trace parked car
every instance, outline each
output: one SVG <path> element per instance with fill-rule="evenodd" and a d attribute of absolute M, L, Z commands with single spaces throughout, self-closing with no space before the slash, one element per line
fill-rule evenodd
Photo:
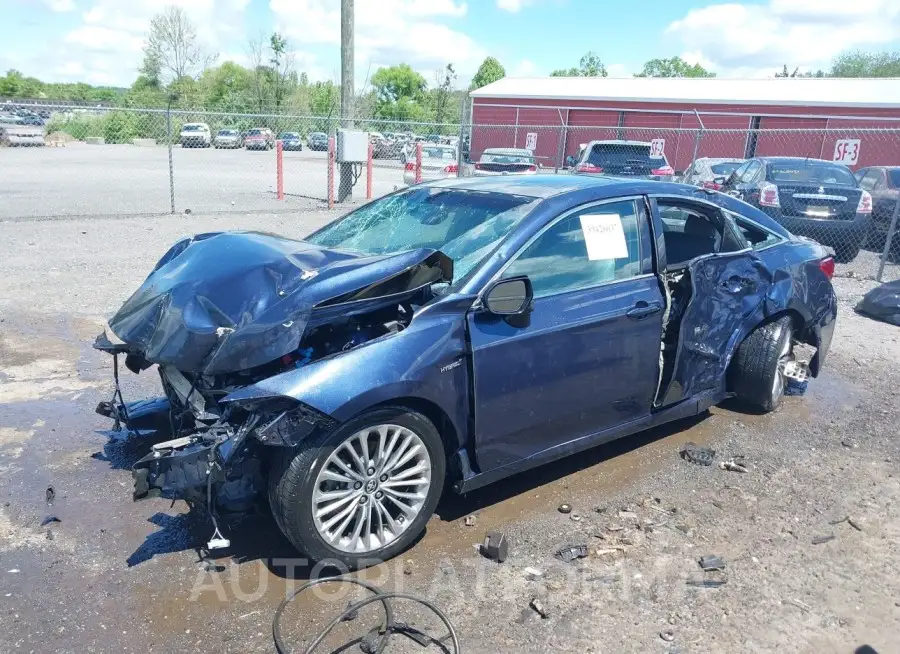
<path fill-rule="evenodd" d="M 0 123 L 0 145 L 15 147 L 24 146 L 35 146 L 39 147 L 45 145 L 44 130 L 35 126 L 5 123 Z"/>
<path fill-rule="evenodd" d="M 748 161 L 736 170 L 727 179 L 720 177 L 715 180 L 722 185 L 722 191 L 739 198 L 760 209 L 793 233 L 809 237 L 833 248 L 837 262 L 848 262 L 856 257 L 867 236 L 872 214 L 872 195 L 861 188 L 850 169 L 842 164 L 822 160 L 788 157 L 758 157 Z"/>
<path fill-rule="evenodd" d="M 872 195 L 872 220 L 867 239 L 867 245 L 879 252 L 883 252 L 891 223 L 900 201 L 900 167 L 879 167 L 864 168 L 857 171 L 856 176 L 861 188 Z M 900 259 L 900 222 L 898 222 L 889 251 L 893 258 Z"/>
<path fill-rule="evenodd" d="M 98 412 L 122 421 L 130 434 L 151 424 L 161 425 L 150 454 L 133 464 L 134 499 L 156 495 L 187 499 L 210 512 L 251 511 L 267 499 L 277 525 L 307 558 L 355 567 L 396 556 L 422 534 L 444 488 L 463 494 L 516 473 L 667 422 L 697 415 L 731 395 L 762 412 L 778 408 L 788 380 L 817 376 L 825 364 L 835 324 L 837 302 L 830 281 L 835 265 L 822 245 L 794 237 L 764 213 L 731 197 L 679 184 L 566 175 L 450 179 L 407 188 L 367 203 L 301 241 L 255 232 L 207 233 L 177 242 L 109 322 L 116 342 L 103 332 L 94 347 L 126 358 L 126 367 L 136 372 L 158 364 L 166 396 L 154 401 L 101 403 Z M 809 343 L 817 352 L 808 365 L 794 356 L 795 343 Z M 675 212 L 681 216 L 671 227 L 663 216 Z"/>
<path fill-rule="evenodd" d="M 697 158 L 685 172 L 682 179 L 683 183 L 720 191 L 722 185 L 716 182 L 716 178 L 726 178 L 746 161 L 745 159 L 721 158 Z"/>
<path fill-rule="evenodd" d="M 310 150 L 324 151 L 328 149 L 328 136 L 322 132 L 311 132 L 307 138 L 307 145 Z"/>
<path fill-rule="evenodd" d="M 258 149 L 268 150 L 274 148 L 275 144 L 275 137 L 273 131 L 267 128 L 254 128 L 248 130 L 244 140 L 244 143 L 247 150 Z"/>
<path fill-rule="evenodd" d="M 421 175 L 421 181 L 443 179 L 458 176 L 458 170 L 457 153 L 455 149 L 449 146 L 428 144 L 422 146 Z M 404 183 L 408 185 L 416 184 L 416 164 L 414 152 L 404 165 Z"/>
<path fill-rule="evenodd" d="M 480 176 L 536 174 L 537 168 L 535 157 L 531 151 L 524 149 L 502 148 L 488 148 L 482 154 L 478 162 L 474 164 L 473 176 Z"/>
<path fill-rule="evenodd" d="M 296 132 L 284 132 L 278 137 L 282 142 L 283 150 L 302 151 L 303 147 L 302 140 L 300 134 Z"/>
<path fill-rule="evenodd" d="M 180 141 L 183 148 L 190 148 L 197 147 L 208 148 L 212 143 L 211 132 L 209 126 L 205 123 L 185 123 L 182 127 L 180 134 Z"/>
<path fill-rule="evenodd" d="M 621 177 L 638 177 L 648 179 L 673 180 L 674 170 L 669 164 L 664 154 L 657 156 L 651 156 L 651 142 L 620 140 L 596 140 L 586 144 L 574 164 L 574 173 L 579 174 L 598 174 Z"/>
<path fill-rule="evenodd" d="M 235 149 L 242 148 L 244 143 L 242 134 L 237 129 L 222 129 L 217 132 L 214 141 L 215 148 L 233 148 Z"/>

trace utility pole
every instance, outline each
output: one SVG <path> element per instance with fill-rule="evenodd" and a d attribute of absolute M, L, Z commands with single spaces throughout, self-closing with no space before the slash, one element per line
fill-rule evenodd
<path fill-rule="evenodd" d="M 341 124 L 344 129 L 353 129 L 352 119 L 354 99 L 354 0 L 341 0 Z M 338 202 L 343 202 L 351 196 L 353 183 L 353 164 L 340 162 L 339 167 L 339 179 Z"/>

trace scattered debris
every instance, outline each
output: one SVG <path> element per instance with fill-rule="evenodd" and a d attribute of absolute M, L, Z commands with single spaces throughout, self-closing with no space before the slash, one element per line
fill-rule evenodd
<path fill-rule="evenodd" d="M 348 601 L 346 609 L 341 621 L 344 622 L 350 622 L 356 619 L 359 615 L 359 609 L 355 608 L 352 601 Z"/>
<path fill-rule="evenodd" d="M 852 437 L 848 437 L 841 440 L 841 445 L 849 449 L 855 449 L 859 447 L 859 441 Z"/>
<path fill-rule="evenodd" d="M 568 514 L 572 512 L 572 508 L 571 505 L 567 504 L 562 504 L 558 507 L 558 511 L 563 514 Z"/>
<path fill-rule="evenodd" d="M 659 633 L 660 638 L 666 642 L 670 642 L 674 641 L 675 637 L 674 632 L 666 630 L 668 631 L 663 631 Z"/>
<path fill-rule="evenodd" d="M 625 509 L 627 510 L 620 510 L 618 513 L 618 517 L 621 519 L 630 520 L 638 518 L 635 512 Z"/>
<path fill-rule="evenodd" d="M 836 537 L 833 535 L 826 535 L 824 536 L 817 536 L 812 539 L 812 544 L 815 545 L 823 544 L 835 539 Z"/>
<path fill-rule="evenodd" d="M 47 505 L 52 505 L 54 501 L 55 497 L 55 490 L 52 485 L 47 487 L 45 494 L 45 497 Z"/>
<path fill-rule="evenodd" d="M 688 442 L 681 451 L 680 454 L 683 459 L 689 462 L 704 466 L 710 466 L 715 456 L 715 451 L 709 448 L 702 447 L 692 442 Z"/>
<path fill-rule="evenodd" d="M 847 519 L 848 524 L 854 529 L 862 533 L 863 528 L 858 520 L 854 520 L 852 517 L 848 516 Z"/>
<path fill-rule="evenodd" d="M 702 556 L 698 561 L 701 568 L 705 571 L 720 571 L 725 569 L 725 563 L 723 559 L 714 555 L 710 555 L 706 556 Z"/>
<path fill-rule="evenodd" d="M 413 574 L 415 563 L 412 559 L 406 559 L 403 569 L 403 575 L 409 576 Z"/>
<path fill-rule="evenodd" d="M 577 559 L 588 557 L 588 547 L 585 543 L 580 545 L 572 545 L 559 549 L 556 553 L 556 557 L 564 562 L 568 563 Z"/>
<path fill-rule="evenodd" d="M 508 543 L 505 535 L 499 532 L 493 531 L 487 533 L 480 550 L 481 554 L 487 558 L 497 561 L 498 563 L 502 563 L 506 560 L 508 553 Z"/>
<path fill-rule="evenodd" d="M 576 513 L 572 513 L 570 516 L 570 519 L 575 522 L 579 522 L 583 519 L 581 515 Z"/>
<path fill-rule="evenodd" d="M 690 587 L 703 588 L 717 588 L 722 586 L 726 584 L 727 580 L 702 580 L 698 581 L 694 580 L 687 580 L 686 585 Z"/>
<path fill-rule="evenodd" d="M 806 392 L 808 388 L 808 380 L 800 381 L 796 379 L 792 379 L 788 378 L 784 390 L 784 396 L 803 396 Z"/>
<path fill-rule="evenodd" d="M 724 510 L 724 506 L 719 502 L 714 500 L 711 502 L 713 506 L 721 510 Z"/>
<path fill-rule="evenodd" d="M 621 553 L 623 556 L 625 553 L 625 547 L 619 546 L 614 546 L 612 547 L 595 549 L 593 552 L 593 555 L 598 557 L 607 555 L 612 554 L 617 554 Z"/>
<path fill-rule="evenodd" d="M 184 210 L 184 213 L 188 215 L 192 213 L 191 209 L 189 208 L 188 208 Z"/>
<path fill-rule="evenodd" d="M 200 568 L 207 572 L 213 572 L 220 573 L 225 571 L 225 566 L 217 564 L 216 562 L 209 559 L 203 559 L 200 563 Z"/>
<path fill-rule="evenodd" d="M 54 523 L 62 523 L 61 519 L 54 515 L 48 515 L 40 522 L 40 527 L 46 526 L 47 524 Z"/>
<path fill-rule="evenodd" d="M 739 463 L 734 459 L 729 460 L 720 462 L 719 467 L 724 470 L 742 473 L 748 472 L 748 470 L 743 464 Z"/>
<path fill-rule="evenodd" d="M 796 599 L 790 598 L 786 601 L 796 606 L 806 613 L 811 612 L 812 608 L 804 603 Z"/>
<path fill-rule="evenodd" d="M 477 517 L 474 515 L 470 515 L 465 518 L 465 526 L 472 527 L 470 526 L 475 526 L 477 522 Z"/>
<path fill-rule="evenodd" d="M 530 602 L 529 606 L 536 612 L 539 614 L 542 619 L 547 619 L 551 616 L 546 610 L 538 598 L 533 598 Z"/>
<path fill-rule="evenodd" d="M 528 567 L 523 570 L 525 576 L 528 581 L 536 581 L 542 578 L 544 573 L 540 570 L 532 567 Z"/>
<path fill-rule="evenodd" d="M 593 511 L 598 514 L 606 513 L 607 507 L 604 507 L 596 506 L 598 507 L 594 507 Z"/>
<path fill-rule="evenodd" d="M 607 530 L 611 532 L 616 532 L 621 531 L 625 528 L 624 527 L 617 525 L 609 525 L 608 527 L 607 525 Z"/>
<path fill-rule="evenodd" d="M 900 280 L 895 280 L 871 289 L 855 307 L 856 312 L 874 319 L 900 326 Z"/>

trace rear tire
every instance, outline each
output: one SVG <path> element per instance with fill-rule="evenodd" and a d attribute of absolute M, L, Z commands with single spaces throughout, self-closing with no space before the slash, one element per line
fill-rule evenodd
<path fill-rule="evenodd" d="M 786 379 L 783 374 L 784 364 L 793 357 L 792 347 L 793 319 L 789 316 L 785 316 L 757 327 L 740 345 L 730 366 L 730 386 L 740 400 L 765 412 L 772 412 L 780 405 L 786 385 Z"/>
<path fill-rule="evenodd" d="M 849 263 L 857 257 L 861 248 L 860 243 L 852 246 L 847 245 L 835 247 L 835 261 L 839 263 Z"/>
<path fill-rule="evenodd" d="M 446 462 L 443 443 L 436 428 L 425 416 L 401 407 L 386 407 L 366 412 L 331 431 L 293 449 L 283 448 L 270 462 L 268 495 L 273 517 L 281 530 L 296 548 L 314 561 L 337 560 L 352 570 L 377 560 L 388 560 L 403 551 L 420 535 L 436 507 L 444 484 Z M 397 506 L 388 501 L 392 492 L 386 484 L 396 475 L 405 481 L 411 478 L 408 465 L 421 466 L 429 480 L 426 492 L 421 481 L 415 487 L 399 486 L 397 481 L 393 481 L 394 492 L 419 493 L 414 488 L 421 488 L 424 497 L 417 501 L 417 513 L 407 516 L 393 515 L 397 534 L 377 510 L 375 493 L 381 492 L 380 506 L 398 512 Z M 391 454 L 379 460 L 377 447 L 378 429 L 388 427 L 387 441 L 392 433 L 397 434 L 395 454 L 403 445 L 408 434 L 413 436 L 406 452 L 415 447 L 418 454 L 406 464 L 391 467 Z M 354 489 L 335 479 L 348 476 L 332 463 L 339 454 L 351 469 L 357 469 L 345 448 L 349 445 L 377 471 L 372 475 L 364 474 L 361 478 L 365 485 Z M 362 495 L 367 495 L 373 518 L 362 520 L 362 530 L 372 530 L 372 537 L 360 538 L 357 529 L 357 508 L 352 511 L 349 524 L 336 527 L 329 536 L 327 522 L 334 519 L 346 508 L 355 506 Z M 336 498 L 323 499 L 322 493 L 334 495 L 352 492 L 354 500 L 326 512 L 322 510 L 338 503 Z M 358 437 L 373 438 L 368 457 L 364 457 Z M 367 548 L 372 542 L 385 543 Z"/>

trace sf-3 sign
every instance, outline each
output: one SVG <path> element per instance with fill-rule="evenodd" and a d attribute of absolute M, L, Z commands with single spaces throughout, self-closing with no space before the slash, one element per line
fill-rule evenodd
<path fill-rule="evenodd" d="M 849 166 L 857 165 L 859 158 L 861 142 L 859 139 L 843 139 L 836 141 L 834 152 L 833 161 L 842 163 Z"/>

